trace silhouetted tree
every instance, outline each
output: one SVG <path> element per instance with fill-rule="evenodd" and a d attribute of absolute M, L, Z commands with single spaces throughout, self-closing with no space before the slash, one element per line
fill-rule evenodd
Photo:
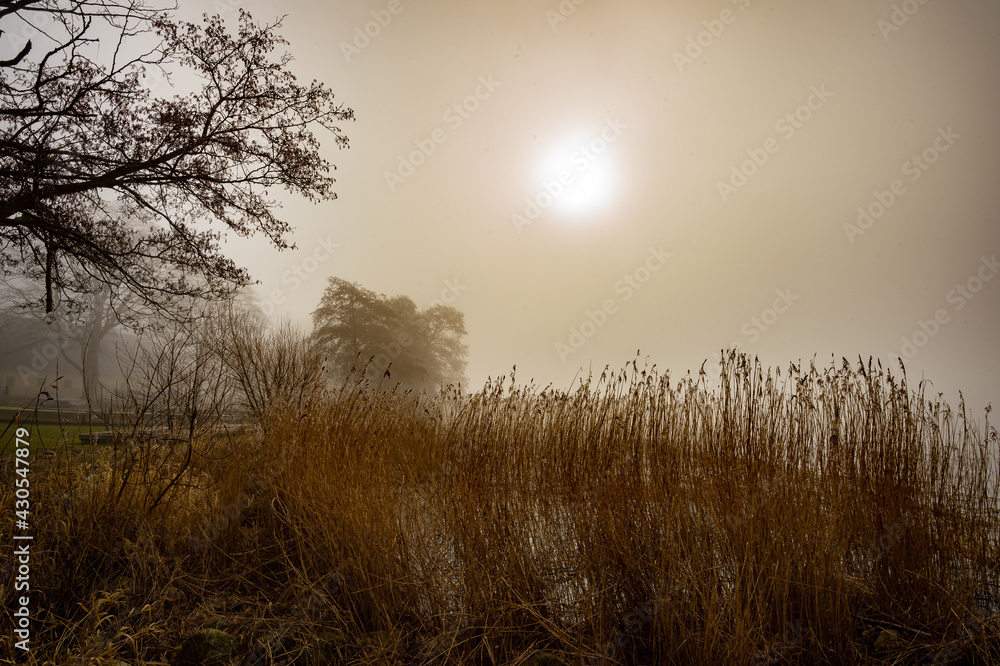
<path fill-rule="evenodd" d="M 80 351 L 79 359 L 67 358 L 70 364 L 80 372 L 83 379 L 84 397 L 90 405 L 96 404 L 99 394 L 99 388 L 102 375 L 101 360 L 105 339 L 121 323 L 109 300 L 111 291 L 105 287 L 92 294 L 92 301 L 83 318 L 72 321 L 64 320 L 53 322 L 61 336 L 75 341 Z"/>
<path fill-rule="evenodd" d="M 444 385 L 463 382 L 466 364 L 467 346 L 461 341 L 465 334 L 464 315 L 454 307 L 438 305 L 420 311 L 409 297 L 401 296 L 390 298 L 339 278 L 331 277 L 318 307 L 312 314 L 314 324 L 313 339 L 319 351 L 327 356 L 327 365 L 334 377 L 346 377 L 353 366 L 359 371 L 367 363 L 368 376 L 377 382 L 389 371 L 389 386 L 398 383 L 406 388 L 433 391 Z"/>
<path fill-rule="evenodd" d="M 170 13 L 134 0 L 22 0 L 0 3 L 0 30 L 7 33 L 0 47 L 0 259 L 5 274 L 24 274 L 44 285 L 44 311 L 55 309 L 58 294 L 70 299 L 84 293 L 80 285 L 95 280 L 115 290 L 128 289 L 162 310 L 165 298 L 193 296 L 220 297 L 251 281 L 247 271 L 223 255 L 218 244 L 224 229 L 245 237 L 261 231 L 277 248 L 286 248 L 289 225 L 275 216 L 269 188 L 280 187 L 314 201 L 336 197 L 312 127 L 321 126 L 331 131 L 339 148 L 348 146 L 336 123 L 354 118 L 351 110 L 334 104 L 332 92 L 321 83 L 299 84 L 289 69 L 290 55 L 273 53 L 286 43 L 276 32 L 281 23 L 257 24 L 242 9 L 233 35 L 219 16 L 205 17 L 201 25 L 172 20 Z M 195 83 L 193 92 L 165 98 L 173 72 Z M 19 47 L 16 36 L 30 30 L 31 38 Z"/>

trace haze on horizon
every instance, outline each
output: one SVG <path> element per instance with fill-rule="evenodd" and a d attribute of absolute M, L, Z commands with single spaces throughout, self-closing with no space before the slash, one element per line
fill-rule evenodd
<path fill-rule="evenodd" d="M 677 377 L 734 344 L 772 366 L 815 357 L 818 365 L 873 356 L 894 367 L 902 355 L 911 381 L 925 377 L 955 405 L 960 388 L 975 411 L 1000 397 L 1000 292 L 998 286 L 1000 118 L 1000 5 L 984 0 L 826 3 L 752 0 L 692 2 L 534 0 L 509 3 L 381 0 L 365 3 L 239 2 L 260 22 L 285 14 L 282 31 L 300 78 L 323 80 L 358 117 L 344 128 L 351 150 L 326 152 L 336 171 L 338 199 L 317 206 L 288 197 L 282 214 L 295 226 L 296 250 L 278 253 L 262 238 L 227 241 L 231 255 L 261 282 L 257 291 L 272 317 L 289 317 L 306 328 L 330 275 L 388 295 L 407 294 L 421 309 L 439 299 L 466 313 L 470 389 L 517 366 L 517 380 L 566 387 L 578 374 L 621 367 L 639 354 Z M 180 1 L 181 13 L 191 18 L 219 11 L 220 3 Z"/>

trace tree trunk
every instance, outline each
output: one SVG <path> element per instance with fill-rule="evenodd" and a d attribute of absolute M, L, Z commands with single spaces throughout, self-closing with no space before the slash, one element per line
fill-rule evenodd
<path fill-rule="evenodd" d="M 101 355 L 104 337 L 117 325 L 116 315 L 108 306 L 109 290 L 105 287 L 95 295 L 91 312 L 81 340 L 81 360 L 84 389 L 84 395 L 89 407 L 93 408 L 99 397 L 99 393 L 101 373 Z"/>

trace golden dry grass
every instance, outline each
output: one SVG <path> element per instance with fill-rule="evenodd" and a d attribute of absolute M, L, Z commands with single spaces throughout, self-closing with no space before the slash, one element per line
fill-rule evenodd
<path fill-rule="evenodd" d="M 720 387 L 709 391 L 703 378 L 675 380 L 635 363 L 567 391 L 521 386 L 506 377 L 467 397 L 451 390 L 436 397 L 380 392 L 350 382 L 335 390 L 312 390 L 269 410 L 256 427 L 233 439 L 203 438 L 169 447 L 137 443 L 89 467 L 38 469 L 33 483 L 39 558 L 32 566 L 38 607 L 34 663 L 86 663 L 89 658 L 168 664 L 184 637 L 203 625 L 227 629 L 242 641 L 238 663 L 545 663 L 538 653 L 586 664 L 987 663 L 999 660 L 1000 528 L 997 432 L 925 396 L 874 363 L 767 371 L 742 354 L 726 353 Z M 6 483 L 2 506 L 14 501 Z"/>

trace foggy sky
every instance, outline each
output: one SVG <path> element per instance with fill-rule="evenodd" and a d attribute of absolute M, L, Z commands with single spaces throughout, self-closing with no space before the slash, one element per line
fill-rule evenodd
<path fill-rule="evenodd" d="M 640 353 L 677 376 L 736 342 L 770 366 L 811 358 L 904 357 L 911 381 L 926 377 L 954 403 L 959 388 L 977 409 L 1000 396 L 1000 292 L 993 257 L 1000 256 L 1000 132 L 1000 5 L 988 0 L 807 2 L 746 0 L 734 2 L 468 1 L 259 2 L 240 3 L 261 21 L 285 14 L 283 33 L 300 79 L 322 79 L 358 117 L 344 126 L 351 148 L 338 152 L 327 134 L 325 155 L 336 165 L 338 199 L 315 206 L 289 197 L 282 213 L 296 228 L 297 251 L 278 253 L 262 238 L 227 243 L 233 258 L 249 267 L 275 317 L 288 316 L 306 325 L 331 274 L 388 295 L 406 294 L 421 308 L 443 298 L 466 314 L 471 389 L 517 365 L 518 380 L 566 386 L 580 369 L 618 368 Z M 180 0 L 186 16 L 218 11 L 223 4 Z"/>

